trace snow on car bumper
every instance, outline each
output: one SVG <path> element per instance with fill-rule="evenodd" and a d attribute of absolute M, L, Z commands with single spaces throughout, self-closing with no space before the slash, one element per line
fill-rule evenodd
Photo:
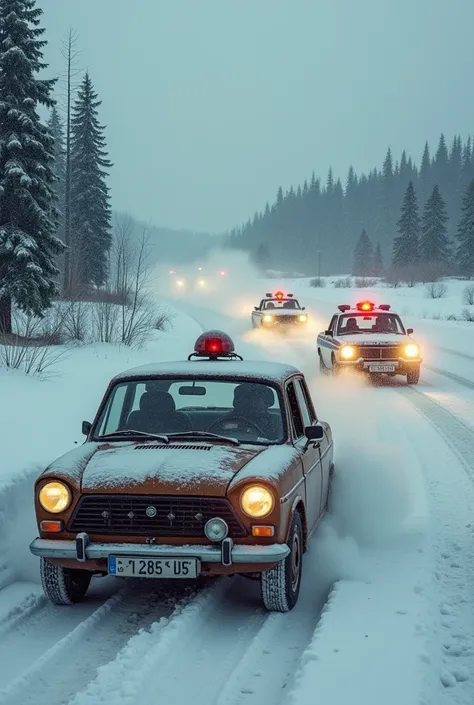
<path fill-rule="evenodd" d="M 276 563 L 285 559 L 291 550 L 286 544 L 256 545 L 234 545 L 231 539 L 226 539 L 219 544 L 213 545 L 165 545 L 118 543 L 89 543 L 87 534 L 79 535 L 75 541 L 68 540 L 62 541 L 37 538 L 30 544 L 30 550 L 32 554 L 44 558 L 77 560 L 81 562 L 92 559 L 106 559 L 110 555 L 120 556 L 133 554 L 147 558 L 171 557 L 176 558 L 196 558 L 205 563 L 216 563 L 228 566 L 234 564 L 253 564 Z"/>

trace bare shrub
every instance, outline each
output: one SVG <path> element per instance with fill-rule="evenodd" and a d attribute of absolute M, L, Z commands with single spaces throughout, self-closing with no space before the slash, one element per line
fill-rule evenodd
<path fill-rule="evenodd" d="M 90 330 L 90 317 L 88 308 L 84 301 L 78 301 L 76 302 L 72 302 L 66 305 L 63 328 L 67 340 L 78 342 L 85 342 Z"/>
<path fill-rule="evenodd" d="M 160 310 L 156 313 L 154 326 L 155 330 L 162 331 L 168 330 L 171 326 L 171 322 L 173 317 L 169 311 Z"/>
<path fill-rule="evenodd" d="M 315 288 L 325 288 L 326 286 L 326 282 L 323 278 L 319 277 L 313 277 L 315 278 L 311 278 L 309 282 L 309 286 Z"/>
<path fill-rule="evenodd" d="M 463 303 L 467 305 L 474 305 L 474 284 L 473 284 L 466 286 L 463 291 Z"/>
<path fill-rule="evenodd" d="M 357 277 L 355 280 L 355 287 L 358 288 L 368 288 L 376 286 L 378 282 L 377 279 L 368 277 Z"/>
<path fill-rule="evenodd" d="M 461 313 L 461 320 L 464 321 L 469 322 L 473 322 L 474 324 L 474 311 L 471 310 L 467 308 L 464 308 Z"/>
<path fill-rule="evenodd" d="M 22 370 L 25 374 L 44 377 L 47 370 L 51 371 L 52 367 L 67 354 L 67 350 L 50 341 L 54 338 L 54 330 L 51 334 L 46 330 L 44 320 L 14 312 L 13 319 L 15 333 L 9 334 L 0 329 L 0 365 L 9 369 Z"/>
<path fill-rule="evenodd" d="M 348 277 L 344 278 L 338 279 L 334 281 L 334 288 L 352 288 L 352 282 L 351 277 Z"/>
<path fill-rule="evenodd" d="M 426 284 L 425 289 L 427 298 L 435 299 L 439 299 L 445 297 L 447 293 L 448 289 L 447 285 L 442 282 L 431 282 Z"/>
<path fill-rule="evenodd" d="M 91 330 L 92 339 L 98 342 L 105 343 L 114 343 L 119 342 L 120 337 L 118 334 L 120 310 L 118 305 L 107 302 L 100 302 L 95 305 L 92 311 Z"/>
<path fill-rule="evenodd" d="M 398 288 L 402 286 L 403 279 L 399 270 L 393 268 L 386 271 L 384 278 L 384 282 L 388 287 L 393 288 Z"/>

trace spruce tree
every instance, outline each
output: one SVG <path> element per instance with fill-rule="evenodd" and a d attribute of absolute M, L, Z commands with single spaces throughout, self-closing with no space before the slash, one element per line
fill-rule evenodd
<path fill-rule="evenodd" d="M 397 223 L 399 235 L 395 238 L 393 248 L 393 265 L 397 268 L 418 264 L 419 256 L 420 220 L 416 195 L 412 181 L 410 181 L 406 190 L 402 207 L 401 216 Z"/>
<path fill-rule="evenodd" d="M 425 205 L 421 227 L 420 254 L 420 260 L 424 263 L 435 262 L 447 265 L 450 255 L 446 224 L 448 220 L 445 203 L 441 195 L 438 185 L 435 185 L 431 195 Z"/>
<path fill-rule="evenodd" d="M 472 179 L 464 195 L 463 199 L 462 212 L 457 233 L 458 244 L 457 253 L 457 262 L 461 273 L 470 277 L 474 276 L 474 179 Z"/>
<path fill-rule="evenodd" d="M 48 128 L 54 140 L 54 145 L 53 149 L 54 161 L 53 170 L 56 177 L 56 181 L 54 188 L 56 195 L 56 201 L 59 212 L 58 235 L 64 243 L 64 221 L 65 199 L 66 158 L 64 126 L 57 109 L 53 106 L 48 124 Z"/>
<path fill-rule="evenodd" d="M 373 247 L 365 229 L 364 229 L 359 238 L 354 251 L 354 256 L 353 275 L 362 277 L 371 275 L 373 272 Z"/>
<path fill-rule="evenodd" d="M 379 277 L 383 276 L 384 271 L 384 267 L 380 243 L 378 242 L 375 250 L 373 262 L 373 272 L 374 276 L 378 276 Z"/>
<path fill-rule="evenodd" d="M 98 108 L 101 104 L 91 82 L 90 76 L 86 72 L 73 109 L 71 157 L 72 167 L 71 201 L 72 263 L 71 267 L 73 288 L 84 290 L 92 285 L 101 286 L 106 282 L 108 273 L 108 256 L 112 241 L 111 230 L 111 212 L 109 190 L 106 184 L 107 170 L 112 164 L 107 157 L 104 128 L 98 121 Z"/>
<path fill-rule="evenodd" d="M 13 303 L 27 314 L 41 316 L 51 304 L 52 297 L 57 293 L 56 279 L 59 273 L 53 258 L 63 250 L 63 244 L 55 237 L 57 213 L 55 206 L 53 159 L 54 141 L 50 132 L 40 119 L 37 112 L 39 104 L 50 108 L 55 104 L 51 96 L 55 80 L 38 79 L 38 74 L 48 66 L 42 62 L 45 41 L 41 39 L 44 29 L 39 26 L 42 10 L 36 7 L 36 0 L 0 0 L 0 329 L 11 333 Z"/>

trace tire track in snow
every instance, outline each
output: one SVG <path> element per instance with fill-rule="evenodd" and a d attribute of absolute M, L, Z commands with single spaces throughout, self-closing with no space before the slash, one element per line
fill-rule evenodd
<path fill-rule="evenodd" d="M 95 681 L 70 701 L 69 705 L 96 705 L 103 702 L 125 705 L 146 702 L 181 703 L 191 702 L 195 705 L 235 705 L 268 702 L 277 705 L 290 689 L 299 659 L 312 637 L 328 592 L 328 586 L 315 578 L 316 570 L 309 551 L 304 564 L 305 572 L 299 602 L 292 612 L 285 614 L 270 614 L 261 606 L 259 584 L 241 577 L 225 578 L 209 591 L 202 594 L 164 626 L 155 625 L 149 634 L 138 635 L 129 641 L 114 661 L 102 669 Z"/>
<path fill-rule="evenodd" d="M 474 439 L 472 430 L 445 409 L 418 390 L 410 389 L 404 392 L 418 418 L 407 424 L 407 433 L 417 454 L 424 465 L 434 516 L 432 524 L 435 569 L 430 591 L 434 624 L 430 659 L 437 677 L 434 682 L 426 685 L 433 692 L 426 695 L 426 701 L 434 704 L 471 705 L 474 700 L 474 667 L 472 657 L 474 638 L 474 475 L 473 471 Z M 424 419 L 431 425 L 431 438 L 426 438 L 426 432 L 419 424 Z"/>
<path fill-rule="evenodd" d="M 193 599 L 194 594 L 189 586 L 179 592 L 163 585 L 157 589 L 148 582 L 144 584 L 139 581 L 128 581 L 119 590 L 47 649 L 43 648 L 18 674 L 6 666 L 4 673 L 0 673 L 0 682 L 6 686 L 0 691 L 0 705 L 15 705 L 19 702 L 37 705 L 59 705 L 67 701 L 80 689 L 95 678 L 98 667 L 109 662 L 130 638 L 140 630 L 149 628 L 158 617 L 168 617 L 183 604 Z M 16 651 L 23 662 L 28 650 L 28 643 L 33 636 L 40 642 L 44 629 L 47 635 L 47 624 L 77 611 L 78 605 L 68 608 L 56 607 L 48 603 L 39 619 L 29 621 L 25 612 L 22 617 L 25 623 L 22 638 L 18 639 L 18 628 L 2 637 L 0 652 L 0 666 L 2 662 L 2 655 Z M 4 663 L 8 664 L 7 658 L 3 658 Z"/>

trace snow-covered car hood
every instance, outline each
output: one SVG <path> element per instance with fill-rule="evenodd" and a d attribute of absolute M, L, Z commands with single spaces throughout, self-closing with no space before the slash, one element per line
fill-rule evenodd
<path fill-rule="evenodd" d="M 189 441 L 167 445 L 159 443 L 103 443 L 89 442 L 65 454 L 50 465 L 43 475 L 54 475 L 67 481 L 85 493 L 99 493 L 126 492 L 132 494 L 149 493 L 172 494 L 178 492 L 185 494 L 198 494 L 206 496 L 224 496 L 229 484 L 236 474 L 265 449 L 265 447 L 220 445 Z"/>
<path fill-rule="evenodd" d="M 413 343 L 413 339 L 408 335 L 386 334 L 371 334 L 362 333 L 358 334 L 337 336 L 338 341 L 343 344 L 380 346 L 387 345 L 395 345 Z"/>

